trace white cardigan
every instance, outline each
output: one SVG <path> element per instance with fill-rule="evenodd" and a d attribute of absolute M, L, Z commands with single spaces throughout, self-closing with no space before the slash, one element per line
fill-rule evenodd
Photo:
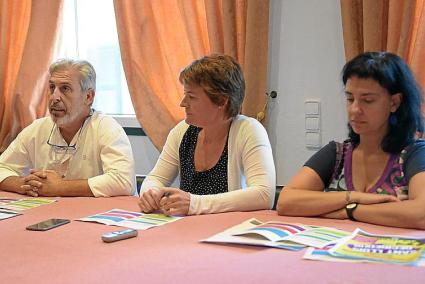
<path fill-rule="evenodd" d="M 273 206 L 276 180 L 274 163 L 270 144 L 266 130 L 257 120 L 239 114 L 234 118 L 230 128 L 228 140 L 228 192 L 224 193 L 208 195 L 199 195 L 191 194 L 190 201 L 189 215 L 235 211 L 245 211 L 269 209 Z M 179 148 L 183 137 L 189 126 L 185 121 L 181 121 L 170 132 L 156 165 L 144 181 L 141 187 L 141 193 L 151 188 L 166 187 L 171 184 L 180 171 Z"/>

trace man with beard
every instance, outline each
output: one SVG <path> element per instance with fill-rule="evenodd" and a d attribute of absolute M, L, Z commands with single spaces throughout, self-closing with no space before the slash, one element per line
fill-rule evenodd
<path fill-rule="evenodd" d="M 134 163 L 131 146 L 127 137 L 121 126 L 112 118 L 98 112 L 91 108 L 95 95 L 96 75 L 93 67 L 88 61 L 82 61 L 64 59 L 54 62 L 49 69 L 49 106 L 50 116 L 36 120 L 22 131 L 0 157 L 0 190 L 33 196 L 90 196 L 101 197 L 134 194 Z"/>

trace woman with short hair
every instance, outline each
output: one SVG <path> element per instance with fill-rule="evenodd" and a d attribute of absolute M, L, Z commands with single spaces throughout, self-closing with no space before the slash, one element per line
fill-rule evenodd
<path fill-rule="evenodd" d="M 184 87 L 184 96 L 180 104 L 185 110 L 186 118 L 171 130 L 157 163 L 141 186 L 139 205 L 143 212 L 151 212 L 159 210 L 169 215 L 188 215 L 251 210 L 270 209 L 273 205 L 275 189 L 275 170 L 270 142 L 263 126 L 257 120 L 239 114 L 245 94 L 245 83 L 241 68 L 235 59 L 226 55 L 210 55 L 196 60 L 181 71 L 179 78 Z M 180 188 L 169 187 L 178 174 L 180 175 Z"/>

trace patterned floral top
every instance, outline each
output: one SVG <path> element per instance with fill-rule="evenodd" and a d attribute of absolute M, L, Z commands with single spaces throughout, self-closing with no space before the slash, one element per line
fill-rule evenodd
<path fill-rule="evenodd" d="M 368 193 L 386 194 L 396 196 L 401 200 L 405 200 L 408 199 L 408 183 L 403 171 L 403 166 L 407 151 L 405 149 L 399 154 L 391 154 L 383 173 L 375 185 L 367 190 Z M 337 159 L 335 165 L 335 169 L 330 181 L 329 185 L 324 191 L 346 191 L 344 190 L 354 191 L 354 187 L 352 177 L 352 163 L 353 145 L 347 141 L 343 143 L 336 143 Z"/>
<path fill-rule="evenodd" d="M 228 144 L 227 140 L 224 149 L 216 165 L 206 171 L 200 172 L 196 171 L 195 167 L 194 158 L 195 150 L 199 133 L 201 128 L 190 125 L 183 137 L 179 150 L 181 171 L 180 176 L 180 188 L 185 191 L 194 194 L 202 195 L 213 194 L 228 192 L 227 166 L 228 158 Z"/>
<path fill-rule="evenodd" d="M 418 173 L 425 171 L 425 141 L 420 139 L 403 149 L 400 154 L 391 154 L 386 166 L 381 176 L 375 184 L 366 192 L 380 194 L 386 194 L 396 196 L 401 200 L 408 200 L 408 187 L 409 179 Z M 332 141 L 309 159 L 304 165 L 314 170 L 320 177 L 325 185 L 325 192 L 336 191 L 354 191 L 352 172 L 352 158 L 354 146 L 349 140 L 342 143 Z"/>

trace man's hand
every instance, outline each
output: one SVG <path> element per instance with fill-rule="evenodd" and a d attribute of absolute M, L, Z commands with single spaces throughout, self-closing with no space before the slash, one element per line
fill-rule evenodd
<path fill-rule="evenodd" d="M 23 178 L 24 183 L 21 187 L 25 192 L 25 194 L 33 196 L 58 196 L 58 189 L 60 189 L 60 186 L 63 179 L 56 171 L 50 170 L 38 170 L 32 169 L 29 175 Z"/>
<path fill-rule="evenodd" d="M 19 188 L 21 188 L 21 192 L 19 193 L 29 195 L 37 198 L 39 189 L 42 185 L 42 179 L 43 181 L 46 177 L 45 173 L 43 174 L 39 174 L 40 170 L 36 170 L 32 169 L 29 175 L 26 176 L 22 178 L 22 182 L 24 184 Z M 36 174 L 33 173 L 38 173 Z"/>
<path fill-rule="evenodd" d="M 163 193 L 162 197 L 160 201 L 160 207 L 165 215 L 187 215 L 189 211 L 190 201 L 190 193 L 184 191 L 176 188 L 164 187 L 160 189 Z"/>

